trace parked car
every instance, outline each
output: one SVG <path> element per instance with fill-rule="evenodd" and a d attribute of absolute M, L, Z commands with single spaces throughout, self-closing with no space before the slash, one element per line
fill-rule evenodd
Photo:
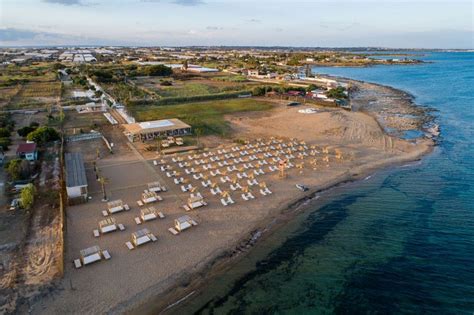
<path fill-rule="evenodd" d="M 297 102 L 291 102 L 287 104 L 287 106 L 291 106 L 289 107 L 301 105 L 301 103 Z"/>
<path fill-rule="evenodd" d="M 20 204 L 20 200 L 18 198 L 14 198 L 16 199 L 13 199 L 8 210 L 13 211 L 19 209 Z"/>

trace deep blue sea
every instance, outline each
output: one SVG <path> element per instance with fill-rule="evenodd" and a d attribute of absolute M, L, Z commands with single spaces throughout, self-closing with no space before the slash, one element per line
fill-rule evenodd
<path fill-rule="evenodd" d="M 442 132 L 436 150 L 420 162 L 375 173 L 368 179 L 333 189 L 311 203 L 311 210 L 304 213 L 255 247 L 250 254 L 227 272 L 211 282 L 201 294 L 190 300 L 182 311 L 210 314 L 474 314 L 474 53 L 435 53 L 423 54 L 422 59 L 431 63 L 406 66 L 380 66 L 368 68 L 314 68 L 312 72 L 336 75 L 388 85 L 404 90 L 414 95 L 417 104 L 433 108 Z"/>

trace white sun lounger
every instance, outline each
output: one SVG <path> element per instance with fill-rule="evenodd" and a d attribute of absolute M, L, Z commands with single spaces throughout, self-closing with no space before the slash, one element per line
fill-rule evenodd
<path fill-rule="evenodd" d="M 105 260 L 107 260 L 111 259 L 111 256 L 107 250 L 103 250 L 102 253 L 103 257 L 104 255 Z"/>
<path fill-rule="evenodd" d="M 80 259 L 76 259 L 72 262 L 74 262 L 74 265 L 76 269 L 78 269 L 82 267 L 82 265 Z"/>
<path fill-rule="evenodd" d="M 118 227 L 120 231 L 124 231 L 125 230 L 125 226 L 122 224 L 118 224 Z"/>
<path fill-rule="evenodd" d="M 173 228 L 168 228 L 168 231 L 174 235 L 178 235 L 180 233 L 178 231 Z"/>
<path fill-rule="evenodd" d="M 218 187 L 216 188 L 211 188 L 211 192 L 214 196 L 215 195 L 222 193 L 221 189 Z"/>
<path fill-rule="evenodd" d="M 109 215 L 109 213 L 105 210 L 103 210 L 102 213 L 103 216 L 105 217 Z"/>
<path fill-rule="evenodd" d="M 98 229 L 94 229 L 93 232 L 94 237 L 99 237 L 100 235 L 99 230 Z"/>
<path fill-rule="evenodd" d="M 134 248 L 133 244 L 129 241 L 128 240 L 125 244 L 129 250 L 133 250 Z"/>

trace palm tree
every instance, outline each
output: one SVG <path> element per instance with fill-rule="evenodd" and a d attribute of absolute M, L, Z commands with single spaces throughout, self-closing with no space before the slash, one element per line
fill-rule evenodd
<path fill-rule="evenodd" d="M 200 128 L 196 128 L 194 131 L 196 135 L 197 142 L 197 146 L 200 147 L 200 137 L 202 134 L 202 130 Z"/>
<path fill-rule="evenodd" d="M 102 176 L 99 176 L 99 182 L 100 182 L 103 195 L 103 197 L 102 201 L 106 201 L 108 200 L 107 197 L 105 188 L 105 184 L 108 183 L 108 179 Z"/>

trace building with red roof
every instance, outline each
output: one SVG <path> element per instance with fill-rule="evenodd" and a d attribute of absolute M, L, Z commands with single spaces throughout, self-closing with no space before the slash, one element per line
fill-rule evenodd
<path fill-rule="evenodd" d="M 18 146 L 16 153 L 19 158 L 29 160 L 27 161 L 32 161 L 37 160 L 38 156 L 37 147 L 36 143 L 23 143 Z"/>

